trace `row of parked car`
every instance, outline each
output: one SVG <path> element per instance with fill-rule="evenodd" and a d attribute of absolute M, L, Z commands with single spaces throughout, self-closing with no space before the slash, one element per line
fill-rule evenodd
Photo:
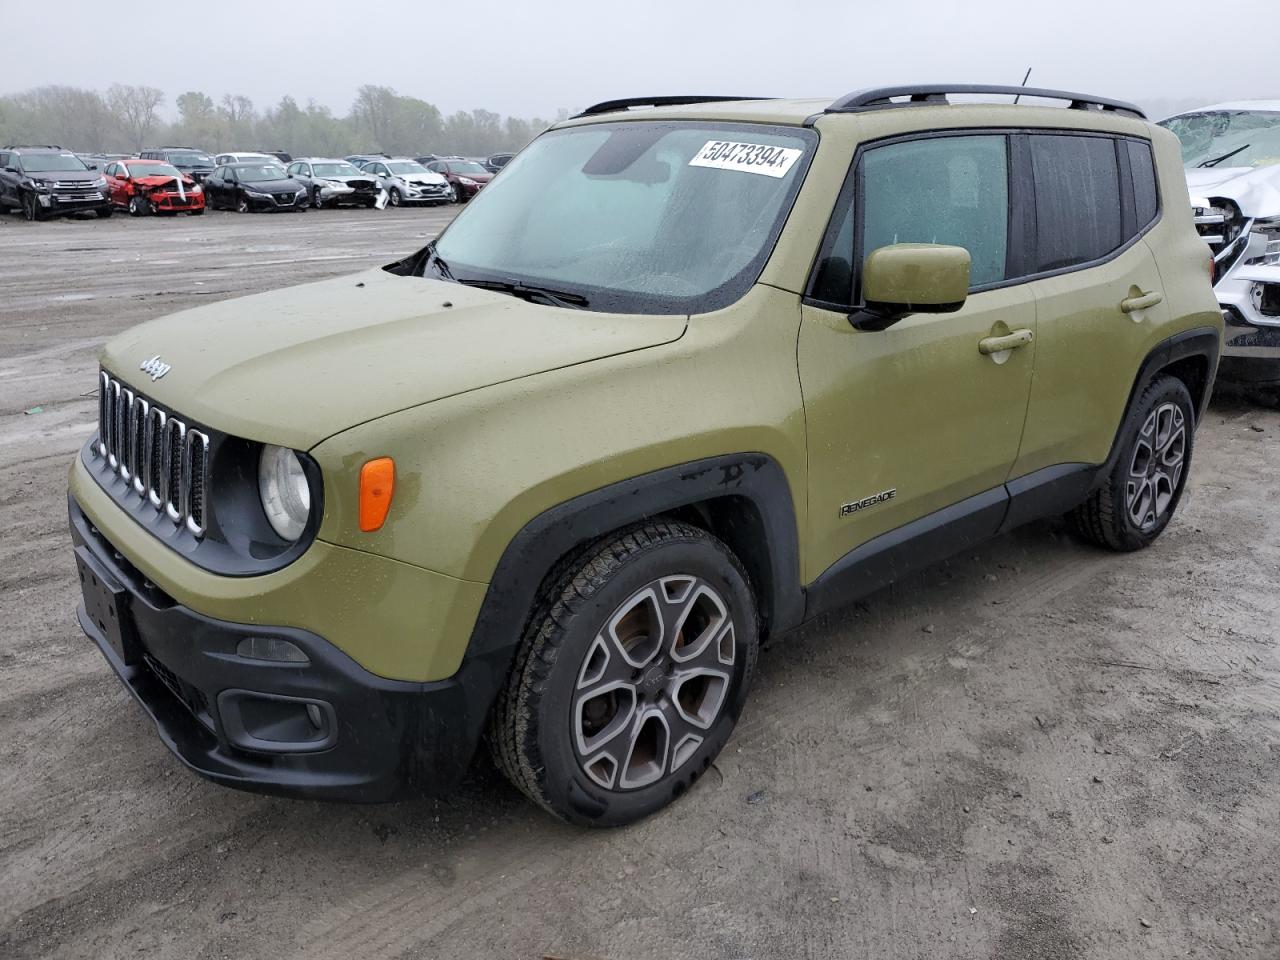
<path fill-rule="evenodd" d="M 469 201 L 514 155 L 496 154 L 483 161 L 451 156 L 394 157 L 384 154 L 353 155 L 345 158 L 293 157 L 281 151 L 210 154 L 188 147 L 164 147 L 140 151 L 138 155 L 81 155 L 54 145 L 20 145 L 0 148 L 0 212 L 15 208 L 30 220 L 84 211 L 108 218 L 117 210 L 136 216 L 185 213 L 198 216 L 208 208 L 240 211 L 291 210 L 358 205 L 372 208 L 410 204 L 439 205 Z"/>

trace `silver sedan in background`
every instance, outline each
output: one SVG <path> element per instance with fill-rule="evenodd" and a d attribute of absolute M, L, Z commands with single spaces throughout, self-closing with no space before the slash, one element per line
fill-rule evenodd
<path fill-rule="evenodd" d="M 385 196 L 378 179 L 344 160 L 328 158 L 302 158 L 291 163 L 288 167 L 288 173 L 306 187 L 311 207 L 316 209 L 341 206 L 345 204 L 372 207 L 379 206 L 380 198 L 385 205 Z"/>

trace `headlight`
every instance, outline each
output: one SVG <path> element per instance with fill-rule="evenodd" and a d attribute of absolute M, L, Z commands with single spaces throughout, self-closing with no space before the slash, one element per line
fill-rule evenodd
<path fill-rule="evenodd" d="M 49 192 L 51 189 L 51 183 L 44 181 L 36 181 L 32 180 L 30 186 L 38 192 Z"/>
<path fill-rule="evenodd" d="M 202 187 L 198 184 L 189 188 L 188 192 L 194 195 L 198 195 L 202 194 Z"/>
<path fill-rule="evenodd" d="M 100 189 L 105 188 L 106 184 L 106 181 L 104 177 L 98 177 L 93 183 L 93 187 Z"/>
<path fill-rule="evenodd" d="M 459 177 L 459 182 L 464 185 L 469 186 L 474 186 L 478 185 L 476 181 L 469 178 L 463 177 Z"/>
<path fill-rule="evenodd" d="M 306 194 L 306 190 L 303 188 L 301 188 L 296 191 L 296 198 L 303 198 Z"/>
<path fill-rule="evenodd" d="M 264 511 L 273 529 L 285 540 L 296 541 L 303 533 L 311 511 L 310 489 L 301 462 L 294 451 L 280 446 L 265 445 L 261 454 L 259 468 L 259 492 Z"/>
<path fill-rule="evenodd" d="M 271 195 L 266 193 L 258 192 L 246 189 L 245 192 L 247 196 L 259 199 L 271 199 Z"/>

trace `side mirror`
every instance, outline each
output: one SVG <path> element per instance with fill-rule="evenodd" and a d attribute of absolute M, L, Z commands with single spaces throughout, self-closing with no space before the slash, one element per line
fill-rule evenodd
<path fill-rule="evenodd" d="M 958 311 L 965 304 L 970 283 L 971 256 L 961 247 L 931 244 L 896 244 L 875 249 L 865 260 L 862 278 L 863 307 L 850 317 L 851 322 L 857 329 L 882 330 L 913 313 L 941 313 Z"/>
<path fill-rule="evenodd" d="M 5 166 L 5 172 L 11 173 L 18 174 L 19 172 L 17 168 L 13 166 Z"/>

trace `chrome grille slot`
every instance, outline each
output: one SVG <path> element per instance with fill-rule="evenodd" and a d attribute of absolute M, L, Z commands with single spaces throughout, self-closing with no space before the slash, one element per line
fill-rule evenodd
<path fill-rule="evenodd" d="M 164 485 L 165 513 L 175 522 L 182 522 L 186 515 L 183 484 L 184 474 L 184 456 L 186 448 L 186 425 L 170 416 L 166 425 L 164 451 Z"/>
<path fill-rule="evenodd" d="M 174 523 L 184 527 L 197 538 L 204 537 L 208 524 L 209 435 L 186 424 L 105 372 L 100 373 L 98 438 L 89 447 L 94 455 L 104 460 L 108 469 L 125 482 L 128 492 L 139 496 Z"/>

